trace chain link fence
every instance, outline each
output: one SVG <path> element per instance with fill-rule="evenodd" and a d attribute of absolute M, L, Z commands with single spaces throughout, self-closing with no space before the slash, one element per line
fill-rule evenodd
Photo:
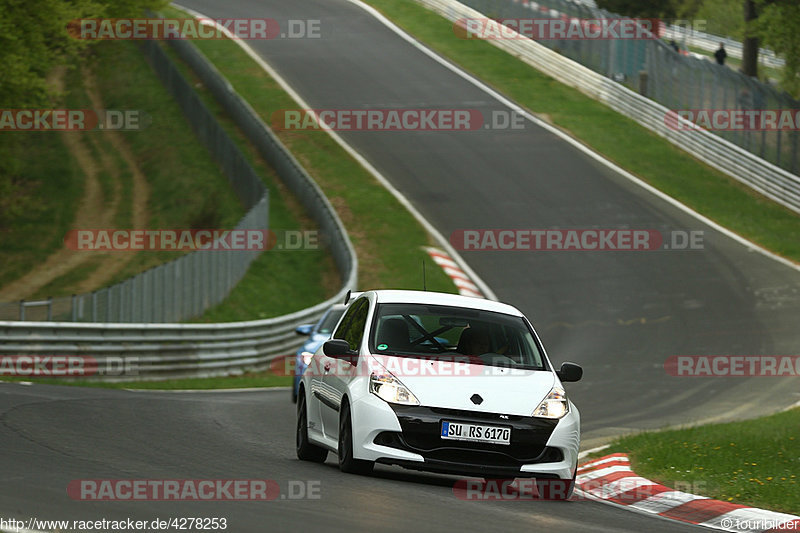
<path fill-rule="evenodd" d="M 685 25 L 672 24 L 665 27 L 663 37 L 667 39 L 674 39 L 685 47 L 691 46 L 709 52 L 715 52 L 722 42 L 729 56 L 738 59 L 742 59 L 743 53 L 743 44 L 733 39 L 703 32 Z M 758 60 L 760 65 L 776 68 L 781 68 L 785 66 L 784 58 L 779 57 L 769 48 L 759 48 Z"/>
<path fill-rule="evenodd" d="M 115 285 L 87 294 L 75 295 L 68 297 L 0 304 L 0 320 L 16 320 L 131 323 L 181 322 L 200 315 L 207 309 L 222 302 L 246 273 L 251 262 L 262 252 L 258 251 L 213 249 L 196 251 L 141 273 Z M 268 207 L 266 196 L 241 219 L 236 229 L 266 229 L 268 224 Z"/>
<path fill-rule="evenodd" d="M 191 253 L 113 286 L 90 294 L 28 302 L 0 303 L 0 320 L 55 321 L 140 323 L 181 322 L 200 315 L 207 309 L 223 301 L 245 274 L 250 264 L 260 252 L 233 250 L 204 250 Z M 342 278 L 343 289 L 334 299 L 295 314 L 307 322 L 315 320 L 334 300 L 339 301 L 345 290 L 356 288 L 358 268 L 355 252 L 340 219 L 320 188 L 251 107 L 238 95 L 227 81 L 190 41 L 173 40 L 167 42 L 194 71 L 204 85 L 272 167 L 320 228 L 320 241 L 326 245 Z M 175 97 L 197 134 L 223 169 L 242 203 L 249 211 L 235 229 L 267 230 L 268 226 L 268 192 L 252 167 L 157 43 L 145 40 L 143 47 L 156 72 Z M 272 323 L 268 321 L 256 321 L 251 324 Z"/>
<path fill-rule="evenodd" d="M 769 85 L 750 78 L 738 72 L 710 61 L 681 55 L 660 39 L 612 39 L 602 40 L 580 39 L 538 40 L 536 41 L 596 72 L 615 80 L 673 110 L 723 109 L 730 110 L 800 110 L 800 102 Z M 492 18 L 525 19 L 537 18 L 618 19 L 622 16 L 570 0 L 460 0 L 464 4 Z M 794 174 L 800 174 L 800 162 L 798 154 L 800 136 L 796 128 L 791 130 L 747 131 L 740 129 L 732 131 L 715 131 L 714 133 L 736 145 Z"/>
<path fill-rule="evenodd" d="M 146 299 L 157 309 L 148 319 L 173 322 L 198 314 L 215 300 L 222 298 L 244 272 L 247 252 L 236 252 L 236 256 L 226 256 L 224 251 L 206 251 L 196 252 L 147 273 L 96 294 L 57 300 L 0 305 L 0 355 L 36 357 L 58 354 L 78 359 L 98 372 L 85 378 L 110 381 L 151 380 L 219 376 L 266 370 L 296 349 L 298 342 L 295 329 L 298 325 L 315 322 L 332 305 L 341 301 L 357 286 L 358 260 L 341 220 L 319 187 L 263 121 L 192 44 L 184 41 L 171 41 L 171 45 L 193 68 L 196 74 L 271 165 L 315 221 L 341 275 L 342 286 L 335 296 L 314 306 L 283 316 L 255 321 L 203 324 L 148 323 L 141 310 Z M 243 181 L 235 188 L 243 199 L 256 199 L 239 227 L 267 226 L 267 197 L 258 184 Z M 97 321 L 128 321 L 128 316 L 139 323 L 81 323 L 55 322 L 71 315 L 85 317 L 93 315 Z M 29 321 L 3 321 L 3 313 L 23 314 Z M 236 158 L 228 155 L 230 164 L 220 163 L 226 168 L 237 168 Z M 205 132 L 207 139 L 226 145 L 216 136 Z M 231 177 L 235 185 L 241 175 Z M 207 271 L 211 276 L 193 275 Z M 177 73 L 166 69 L 171 77 Z M 196 112 L 189 106 L 187 113 Z M 149 50 L 158 57 L 162 54 Z"/>
<path fill-rule="evenodd" d="M 148 270 L 115 285 L 91 293 L 43 300 L 0 304 L 0 320 L 29 320 L 132 323 L 179 322 L 199 316 L 207 309 L 222 302 L 246 273 L 251 263 L 262 252 L 248 250 L 212 249 L 191 252 L 177 259 Z M 236 226 L 237 230 L 268 230 L 268 192 L 258 175 L 237 146 L 159 45 L 153 41 L 144 41 L 142 47 L 156 73 L 182 109 L 193 130 L 223 170 L 242 204 L 248 211 Z"/>
<path fill-rule="evenodd" d="M 212 93 L 227 114 L 244 133 L 259 153 L 275 171 L 283 183 L 304 208 L 308 216 L 312 218 L 319 228 L 322 242 L 326 244 L 346 287 L 355 289 L 358 268 L 356 255 L 341 221 L 322 190 L 272 131 L 260 118 L 257 112 L 242 98 L 238 95 L 227 81 L 191 42 L 182 40 L 170 40 L 169 43 L 186 63 L 193 69 L 207 89 Z"/>

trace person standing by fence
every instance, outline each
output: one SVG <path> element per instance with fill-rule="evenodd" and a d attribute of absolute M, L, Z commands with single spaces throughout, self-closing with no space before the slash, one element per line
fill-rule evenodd
<path fill-rule="evenodd" d="M 727 57 L 727 53 L 724 47 L 724 43 L 720 43 L 720 47 L 714 54 L 715 59 L 719 65 L 724 65 Z"/>

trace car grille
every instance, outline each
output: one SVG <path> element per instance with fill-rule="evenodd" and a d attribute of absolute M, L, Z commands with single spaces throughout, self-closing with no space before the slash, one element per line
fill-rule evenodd
<path fill-rule="evenodd" d="M 500 414 L 411 406 L 392 405 L 402 428 L 402 432 L 383 432 L 376 437 L 374 443 L 408 451 L 421 455 L 427 460 L 465 464 L 510 467 L 519 467 L 523 465 L 560 461 L 564 458 L 560 449 L 545 446 L 558 421 L 554 420 L 509 415 L 501 419 Z M 511 443 L 507 445 L 446 440 L 440 438 L 442 420 L 470 423 L 477 423 L 511 428 Z"/>

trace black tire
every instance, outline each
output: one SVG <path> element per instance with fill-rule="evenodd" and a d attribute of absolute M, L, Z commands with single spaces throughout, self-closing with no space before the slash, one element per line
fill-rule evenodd
<path fill-rule="evenodd" d="M 297 403 L 297 389 L 294 387 L 292 387 L 291 394 L 291 399 L 292 403 Z"/>
<path fill-rule="evenodd" d="M 572 497 L 575 487 L 576 483 L 577 469 L 577 464 L 576 467 L 575 472 L 574 472 L 568 489 L 567 494 L 565 499 L 568 500 Z"/>
<path fill-rule="evenodd" d="M 340 417 L 338 447 L 338 459 L 339 467 L 342 472 L 363 475 L 371 473 L 375 462 L 355 459 L 353 456 L 352 433 L 352 426 L 349 406 L 346 402 L 342 402 L 340 413 Z"/>
<path fill-rule="evenodd" d="M 571 479 L 561 479 L 549 481 L 543 495 L 545 499 L 557 501 L 566 501 L 570 499 L 574 491 L 577 471 L 576 471 Z"/>
<path fill-rule="evenodd" d="M 297 411 L 296 444 L 296 456 L 301 460 L 319 463 L 324 463 L 329 452 L 325 449 L 314 445 L 308 441 L 306 401 L 304 391 L 302 391 L 298 394 Z"/>

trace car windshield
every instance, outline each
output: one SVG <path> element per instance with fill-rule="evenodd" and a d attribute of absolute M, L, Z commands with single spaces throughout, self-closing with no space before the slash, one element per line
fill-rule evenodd
<path fill-rule="evenodd" d="M 374 354 L 454 360 L 493 366 L 505 366 L 539 370 L 545 369 L 543 356 L 526 321 L 521 317 L 481 310 L 449 306 L 418 304 L 379 304 L 376 309 L 369 342 L 370 351 Z"/>
<path fill-rule="evenodd" d="M 319 334 L 330 335 L 344 312 L 345 308 L 336 308 L 330 310 L 323 318 L 318 325 L 316 331 Z"/>

